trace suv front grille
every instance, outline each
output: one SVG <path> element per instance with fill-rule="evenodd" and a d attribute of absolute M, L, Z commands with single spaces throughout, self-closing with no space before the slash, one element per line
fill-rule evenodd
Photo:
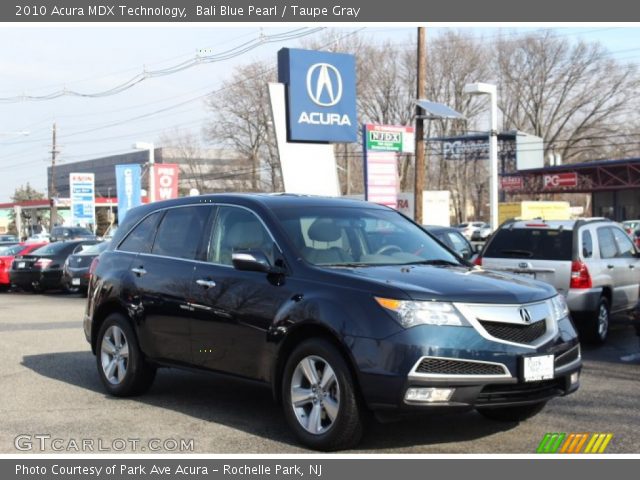
<path fill-rule="evenodd" d="M 505 369 L 502 365 L 489 363 L 473 362 L 461 360 L 454 360 L 438 358 L 424 358 L 415 369 L 415 373 L 424 374 L 453 375 L 469 376 L 478 375 L 506 375 Z"/>
<path fill-rule="evenodd" d="M 563 394 L 565 390 L 565 383 L 563 379 L 555 379 L 536 382 L 513 384 L 489 385 L 484 387 L 476 400 L 476 405 L 487 405 L 517 402 L 530 402 L 542 401 Z"/>
<path fill-rule="evenodd" d="M 492 336 L 499 339 L 522 344 L 529 344 L 541 337 L 546 333 L 546 322 L 543 320 L 527 325 L 485 321 L 479 321 L 483 328 Z"/>

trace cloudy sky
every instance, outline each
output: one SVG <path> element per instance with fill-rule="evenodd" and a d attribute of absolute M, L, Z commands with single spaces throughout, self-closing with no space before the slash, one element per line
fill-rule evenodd
<path fill-rule="evenodd" d="M 276 53 L 281 47 L 299 47 L 298 34 L 311 38 L 324 33 L 293 26 L 282 28 L 229 28 L 217 26 L 70 26 L 61 25 L 54 27 L 0 27 L 0 184 L 0 202 L 8 201 L 16 187 L 28 181 L 42 192 L 46 191 L 46 168 L 50 158 L 52 123 L 57 122 L 60 161 L 67 163 L 130 151 L 134 142 L 156 142 L 162 133 L 177 128 L 199 134 L 207 113 L 203 99 L 224 81 L 230 79 L 233 66 L 258 59 L 264 59 L 276 65 Z M 582 28 L 552 28 L 558 35 L 602 42 L 615 58 L 630 62 L 640 61 L 640 29 L 589 26 Z M 98 98 L 64 96 L 53 99 L 26 100 L 25 97 L 46 97 L 61 91 L 73 91 L 83 94 L 93 94 L 110 90 L 133 79 L 144 71 L 156 71 L 173 67 L 193 59 L 198 51 L 211 55 L 254 44 L 258 46 L 234 58 L 207 64 L 199 64 L 176 73 L 146 79 L 119 93 Z M 332 30 L 337 38 L 356 32 L 378 42 L 389 41 L 408 45 L 415 36 L 415 27 L 356 27 Z M 533 31 L 547 31 L 549 26 L 525 29 L 465 28 L 469 32 L 487 39 L 503 34 L 518 35 Z M 430 37 L 441 34 L 446 28 L 432 28 L 427 31 Z M 262 39 L 271 39 L 273 43 L 258 43 Z M 280 40 L 278 34 L 291 38 Z"/>

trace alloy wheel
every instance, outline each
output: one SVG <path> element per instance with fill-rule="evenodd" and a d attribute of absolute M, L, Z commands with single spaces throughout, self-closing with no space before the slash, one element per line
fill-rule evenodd
<path fill-rule="evenodd" d="M 121 328 L 115 324 L 107 329 L 103 337 L 101 345 L 101 364 L 104 375 L 108 382 L 114 385 L 119 385 L 124 379 L 126 375 L 129 362 L 129 347 L 126 336 Z"/>
<path fill-rule="evenodd" d="M 335 423 L 340 407 L 340 390 L 338 381 L 334 371 L 326 360 L 314 355 L 303 358 L 298 364 L 293 372 L 291 384 L 291 406 L 300 425 L 308 432 L 315 435 L 325 434 Z"/>

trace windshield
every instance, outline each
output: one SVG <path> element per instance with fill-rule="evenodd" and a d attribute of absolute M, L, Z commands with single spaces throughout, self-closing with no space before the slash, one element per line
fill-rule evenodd
<path fill-rule="evenodd" d="M 98 255 L 104 251 L 108 245 L 108 242 L 103 242 L 98 244 L 93 244 L 81 245 L 79 249 L 74 254 L 87 255 Z"/>
<path fill-rule="evenodd" d="M 364 208 L 312 208 L 286 208 L 276 209 L 275 213 L 296 246 L 300 256 L 314 265 L 333 266 L 355 266 L 429 264 L 440 265 L 460 265 L 460 261 L 420 228 L 395 211 Z"/>

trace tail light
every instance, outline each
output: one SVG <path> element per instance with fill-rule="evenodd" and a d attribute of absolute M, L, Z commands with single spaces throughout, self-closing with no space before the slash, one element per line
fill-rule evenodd
<path fill-rule="evenodd" d="M 587 267 L 582 261 L 578 260 L 574 260 L 571 265 L 571 273 L 570 288 L 577 289 L 584 289 L 592 287 L 592 280 Z"/>
<path fill-rule="evenodd" d="M 473 262 L 474 264 L 478 266 L 482 266 L 482 258 L 481 256 L 477 256 Z"/>
<path fill-rule="evenodd" d="M 52 262 L 52 259 L 46 258 L 41 258 L 36 261 L 34 265 L 40 269 L 43 270 L 47 268 Z"/>

